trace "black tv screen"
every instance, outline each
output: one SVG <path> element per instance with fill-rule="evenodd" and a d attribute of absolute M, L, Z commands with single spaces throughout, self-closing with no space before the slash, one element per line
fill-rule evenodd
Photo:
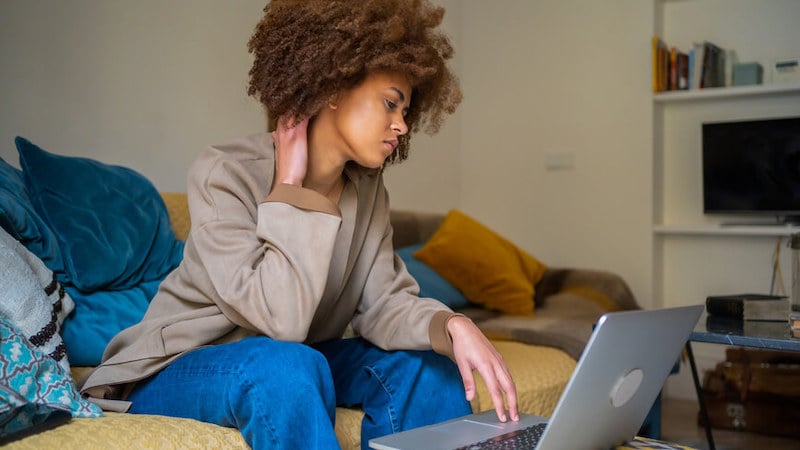
<path fill-rule="evenodd" d="M 748 214 L 770 215 L 780 219 L 785 219 L 791 216 L 800 216 L 800 117 L 774 119 L 707 123 L 702 123 L 702 154 L 704 213 L 709 214 Z"/>

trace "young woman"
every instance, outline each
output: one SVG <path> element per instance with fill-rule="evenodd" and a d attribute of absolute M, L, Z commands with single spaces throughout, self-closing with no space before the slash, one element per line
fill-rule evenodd
<path fill-rule="evenodd" d="M 84 383 L 81 390 L 106 409 L 193 418 L 239 429 L 252 448 L 338 448 L 333 425 L 336 405 L 363 407 L 362 446 L 371 438 L 468 414 L 475 391 L 474 370 L 485 380 L 500 420 L 518 420 L 515 386 L 500 355 L 471 321 L 433 299 L 419 298 L 417 284 L 393 252 L 388 197 L 381 178 L 383 165 L 407 158 L 410 133 L 422 128 L 435 133 L 445 114 L 453 112 L 461 97 L 458 83 L 445 64 L 453 53 L 447 38 L 436 31 L 444 11 L 423 0 L 272 0 L 248 45 L 254 57 L 249 89 L 268 110 L 275 130 L 208 148 L 189 171 L 188 195 L 192 224 L 182 264 L 165 279 L 142 321 L 117 335 L 106 349 L 103 362 Z M 358 337 L 341 339 L 349 323 Z"/>

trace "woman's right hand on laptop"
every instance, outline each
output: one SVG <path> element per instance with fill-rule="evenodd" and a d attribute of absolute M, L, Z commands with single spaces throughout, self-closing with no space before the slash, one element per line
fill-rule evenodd
<path fill-rule="evenodd" d="M 515 384 L 501 355 L 475 324 L 469 319 L 463 316 L 454 316 L 447 321 L 447 329 L 452 338 L 454 357 L 463 381 L 467 400 L 471 401 L 475 396 L 476 388 L 473 372 L 477 370 L 483 379 L 488 389 L 499 420 L 505 423 L 508 419 L 506 412 L 506 403 L 508 407 L 508 415 L 514 422 L 519 420 L 516 389 Z"/>

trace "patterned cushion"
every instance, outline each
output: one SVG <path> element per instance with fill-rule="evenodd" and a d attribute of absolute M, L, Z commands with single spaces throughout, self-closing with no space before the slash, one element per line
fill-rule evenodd
<path fill-rule="evenodd" d="M 61 411 L 69 411 L 73 417 L 98 417 L 103 415 L 100 408 L 84 399 L 79 394 L 69 372 L 65 371 L 54 359 L 40 352 L 4 317 L 0 317 L 0 386 L 0 438 L 4 438 L 47 423 L 52 414 Z"/>
<path fill-rule="evenodd" d="M 74 308 L 73 301 L 56 279 L 54 273 L 38 258 L 4 230 L 0 228 L 0 265 L 3 269 L 0 279 L 0 315 L 6 319 L 40 351 L 54 358 L 65 371 L 69 371 L 69 362 L 67 358 L 65 345 L 59 332 L 66 317 Z"/>

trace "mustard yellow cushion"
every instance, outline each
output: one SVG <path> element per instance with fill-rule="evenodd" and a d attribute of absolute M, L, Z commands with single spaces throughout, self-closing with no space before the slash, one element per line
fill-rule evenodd
<path fill-rule="evenodd" d="M 472 218 L 457 210 L 451 210 L 444 219 L 440 227 L 423 247 L 414 253 L 415 257 L 432 268 L 462 292 L 471 302 L 482 305 L 486 308 L 511 314 L 524 315 L 534 315 L 534 287 L 543 275 L 546 265 L 519 248 L 511 242 Z"/>
<path fill-rule="evenodd" d="M 173 230 L 177 238 L 181 240 L 186 240 L 188 236 L 190 228 L 190 218 L 188 206 L 187 194 L 183 193 L 164 192 L 160 193 L 165 203 Z"/>

